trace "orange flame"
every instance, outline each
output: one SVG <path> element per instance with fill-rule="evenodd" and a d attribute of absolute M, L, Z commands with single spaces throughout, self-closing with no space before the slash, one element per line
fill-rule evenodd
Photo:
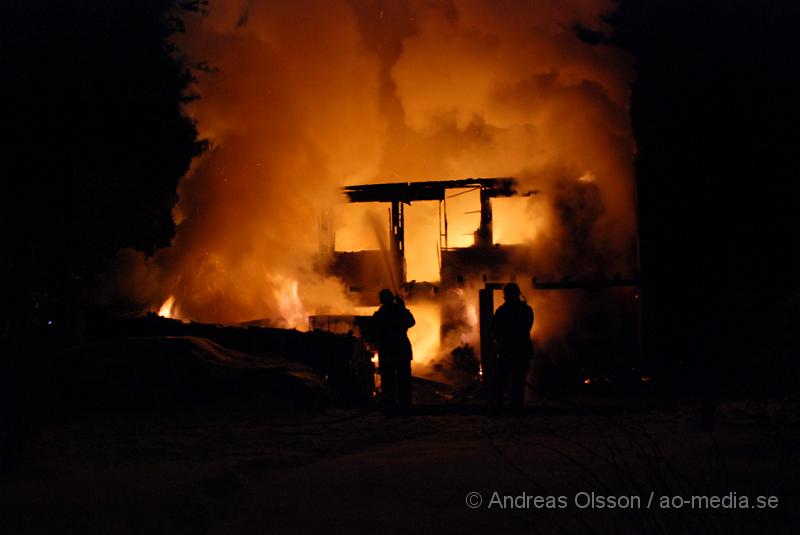
<path fill-rule="evenodd" d="M 159 309 L 158 316 L 166 318 L 170 318 L 175 319 L 174 310 L 175 299 L 173 295 L 169 295 Z"/>
<path fill-rule="evenodd" d="M 307 329 L 308 321 L 308 316 L 299 293 L 299 283 L 296 279 L 291 279 L 280 276 L 272 277 L 275 287 L 274 294 L 278 304 L 278 308 L 282 319 L 288 328 L 303 330 Z"/>

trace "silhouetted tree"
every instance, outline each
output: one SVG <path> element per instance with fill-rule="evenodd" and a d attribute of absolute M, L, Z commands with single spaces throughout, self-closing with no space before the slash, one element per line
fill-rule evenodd
<path fill-rule="evenodd" d="M 169 40 L 172 33 L 182 30 L 180 11 L 203 9 L 203 1 L 177 2 L 170 0 L 124 0 L 57 3 L 44 0 L 19 0 L 3 3 L 3 70 L 4 75 L 3 124 L 12 141 L 4 147 L 6 183 L 3 196 L 3 229 L 5 246 L 12 251 L 3 267 L 17 289 L 24 280 L 25 300 L 35 294 L 48 294 L 50 300 L 60 300 L 102 268 L 106 259 L 121 247 L 132 246 L 146 252 L 167 244 L 175 231 L 170 212 L 176 200 L 176 185 L 194 156 L 202 150 L 194 124 L 181 113 L 180 102 L 193 97 L 187 92 L 194 79 L 186 66 L 177 61 Z"/>
<path fill-rule="evenodd" d="M 631 112 L 637 147 L 637 162 L 646 352 L 676 372 L 676 382 L 707 390 L 711 383 L 752 388 L 771 360 L 800 346 L 797 328 L 800 317 L 800 257 L 796 232 L 800 224 L 800 183 L 797 179 L 797 125 L 800 118 L 797 93 L 800 77 L 795 65 L 800 36 L 795 26 L 800 7 L 796 2 L 640 1 L 623 0 L 613 19 L 614 40 L 634 55 L 637 78 L 633 86 Z M 791 377 L 796 389 L 796 363 L 765 379 L 774 385 Z"/>
<path fill-rule="evenodd" d="M 194 124 L 181 113 L 181 102 L 194 97 L 188 92 L 194 80 L 188 67 L 177 60 L 169 37 L 182 29 L 180 15 L 187 10 L 203 10 L 204 1 L 146 0 L 92 0 L 77 2 L 56 2 L 45 0 L 5 0 L 0 7 L 0 66 L 3 94 L 0 115 L 6 140 L 2 146 L 2 207 L 0 211 L 3 253 L 0 275 L 4 284 L 0 341 L 4 355 L 2 374 L 13 388 L 0 387 L 13 401 L 0 400 L 7 411 L 13 411 L 27 382 L 18 380 L 33 366 L 40 368 L 51 344 L 68 340 L 87 287 L 109 258 L 121 247 L 132 246 L 146 252 L 168 243 L 175 230 L 171 215 L 179 179 L 187 170 L 191 159 L 204 149 Z"/>

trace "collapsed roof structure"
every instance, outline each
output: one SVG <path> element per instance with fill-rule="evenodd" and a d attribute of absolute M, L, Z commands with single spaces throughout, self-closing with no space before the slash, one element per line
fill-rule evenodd
<path fill-rule="evenodd" d="M 358 185 L 346 186 L 343 191 L 350 203 L 367 203 L 374 202 L 390 204 L 390 227 L 388 251 L 336 252 L 332 271 L 343 277 L 353 291 L 369 289 L 379 286 L 389 286 L 385 280 L 373 280 L 388 269 L 391 285 L 396 289 L 404 287 L 407 282 L 405 258 L 405 227 L 404 206 L 423 201 L 435 201 L 439 203 L 439 228 L 440 272 L 442 284 L 446 285 L 461 276 L 459 267 L 470 266 L 472 270 L 483 268 L 485 272 L 502 263 L 506 258 L 494 245 L 491 198 L 517 196 L 517 181 L 512 177 L 493 177 Z M 471 247 L 450 248 L 448 243 L 447 198 L 479 190 L 480 202 L 480 224 L 474 235 L 474 242 Z M 358 270 L 358 265 L 375 265 L 376 255 L 385 255 L 383 264 L 388 264 L 383 269 Z M 451 195 L 447 195 L 450 190 L 465 190 Z"/>

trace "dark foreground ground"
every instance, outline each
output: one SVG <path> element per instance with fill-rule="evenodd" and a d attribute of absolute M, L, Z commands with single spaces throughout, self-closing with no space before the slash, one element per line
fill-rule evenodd
<path fill-rule="evenodd" d="M 172 533 L 256 534 L 329 533 L 791 533 L 797 529 L 800 488 L 797 447 L 800 436 L 795 402 L 726 402 L 719 407 L 713 433 L 700 431 L 692 403 L 678 402 L 643 404 L 585 400 L 575 403 L 539 401 L 520 415 L 491 418 L 475 406 L 420 407 L 409 416 L 392 416 L 373 411 L 343 410 L 316 411 L 267 406 L 265 402 L 164 411 L 80 414 L 65 412 L 43 424 L 34 454 L 1 483 L 3 533 Z M 567 501 L 564 509 L 535 508 L 535 502 L 517 498 L 516 507 L 491 505 L 494 491 L 500 496 L 550 496 Z M 604 496 L 635 497 L 618 509 L 578 508 L 589 500 L 584 492 L 596 494 L 595 507 Z M 739 508 L 727 510 L 688 502 L 694 496 L 734 497 Z M 742 496 L 755 506 L 757 496 L 776 496 L 776 509 L 743 508 Z M 682 507 L 664 509 L 664 496 L 687 499 Z M 480 507 L 468 508 L 467 495 L 477 491 L 482 499 Z"/>

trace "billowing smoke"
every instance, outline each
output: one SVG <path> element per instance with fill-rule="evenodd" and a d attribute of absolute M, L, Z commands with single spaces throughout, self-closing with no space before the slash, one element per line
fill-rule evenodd
<path fill-rule="evenodd" d="M 211 1 L 208 15 L 191 17 L 178 47 L 192 62 L 206 62 L 212 72 L 198 72 L 200 98 L 185 108 L 213 148 L 197 160 L 179 187 L 180 200 L 173 213 L 179 228 L 172 245 L 142 267 L 128 268 L 137 300 L 156 308 L 170 294 L 181 318 L 225 322 L 282 316 L 291 326 L 303 313 L 346 312 L 350 309 L 341 282 L 314 270 L 320 212 L 342 201 L 337 190 L 344 184 L 485 176 L 516 176 L 522 191 L 539 190 L 538 196 L 497 201 L 495 235 L 499 242 L 527 242 L 529 254 L 520 260 L 546 276 L 603 276 L 632 269 L 635 232 L 633 178 L 634 145 L 628 113 L 631 60 L 613 46 L 583 42 L 574 30 L 578 26 L 601 34 L 610 30 L 602 21 L 615 5 L 607 0 L 572 0 L 540 2 L 485 0 L 371 0 Z M 408 222 L 409 272 L 436 272 L 434 212 L 421 210 Z M 375 238 L 360 218 L 339 219 L 341 237 L 364 235 L 364 245 Z M 419 268 L 427 261 L 433 270 Z"/>

